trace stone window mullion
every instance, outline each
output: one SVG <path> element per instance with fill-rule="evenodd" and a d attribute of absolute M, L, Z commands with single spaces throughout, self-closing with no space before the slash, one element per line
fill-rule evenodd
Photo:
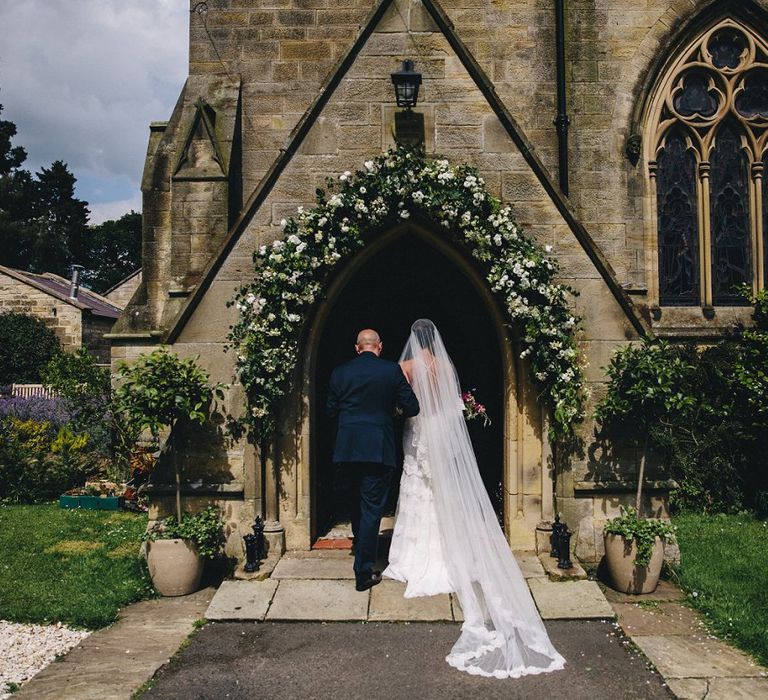
<path fill-rule="evenodd" d="M 698 192 L 699 209 L 698 213 L 699 219 L 699 243 L 700 265 L 700 296 L 702 307 L 707 308 L 713 308 L 712 261 L 711 238 L 710 198 L 710 162 L 702 161 L 699 165 Z"/>
<path fill-rule="evenodd" d="M 763 183 L 764 173 L 764 163 L 759 161 L 751 163 L 751 204 L 752 226 L 752 245 L 755 252 L 753 270 L 753 293 L 757 293 L 765 287 L 765 244 L 763 227 L 764 223 L 764 210 L 765 204 L 763 200 L 764 187 Z"/>

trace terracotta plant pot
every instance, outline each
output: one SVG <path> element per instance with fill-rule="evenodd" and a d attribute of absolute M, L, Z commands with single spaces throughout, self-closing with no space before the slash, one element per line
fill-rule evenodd
<path fill-rule="evenodd" d="M 635 566 L 634 561 L 637 551 L 636 542 L 629 543 L 620 535 L 607 533 L 604 535 L 606 564 L 615 590 L 630 594 L 644 594 L 653 592 L 657 586 L 664 558 L 664 547 L 661 538 L 656 538 L 650 561 L 647 566 Z"/>
<path fill-rule="evenodd" d="M 204 562 L 200 557 L 194 543 L 188 540 L 181 539 L 154 540 L 147 543 L 147 561 L 150 574 L 153 584 L 158 592 L 164 596 L 178 596 L 190 594 L 198 589 L 202 575 Z"/>

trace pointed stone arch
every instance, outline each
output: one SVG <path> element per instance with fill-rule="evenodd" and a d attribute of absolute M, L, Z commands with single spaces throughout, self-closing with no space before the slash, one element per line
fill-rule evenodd
<path fill-rule="evenodd" d="M 318 380 L 318 353 L 326 324 L 346 286 L 373 259 L 403 238 L 415 237 L 425 242 L 454 266 L 457 274 L 464 276 L 482 301 L 495 330 L 503 374 L 503 416 L 495 416 L 494 420 L 503 421 L 503 462 L 502 467 L 504 529 L 511 546 L 520 549 L 533 549 L 536 524 L 552 517 L 554 492 L 552 450 L 547 434 L 547 411 L 538 400 L 538 392 L 529 378 L 529 370 L 519 356 L 519 340 L 480 270 L 465 250 L 436 231 L 433 223 L 422 219 L 389 226 L 339 268 L 328 283 L 325 296 L 316 306 L 304 329 L 300 370 L 297 378 L 300 388 L 285 405 L 281 417 L 282 428 L 270 468 L 275 507 L 272 515 L 285 529 L 285 542 L 288 549 L 308 550 L 317 534 L 315 521 L 318 507 L 316 488 L 318 463 L 316 430 L 321 409 L 317 402 Z"/>

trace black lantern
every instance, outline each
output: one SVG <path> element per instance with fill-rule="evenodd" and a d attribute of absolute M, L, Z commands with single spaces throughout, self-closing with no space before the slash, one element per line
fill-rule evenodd
<path fill-rule="evenodd" d="M 404 60 L 402 70 L 391 74 L 391 79 L 395 88 L 396 100 L 398 106 L 403 107 L 409 110 L 416 106 L 418 98 L 419 87 L 422 82 L 422 78 L 421 74 L 413 70 L 415 64 L 410 60 Z"/>

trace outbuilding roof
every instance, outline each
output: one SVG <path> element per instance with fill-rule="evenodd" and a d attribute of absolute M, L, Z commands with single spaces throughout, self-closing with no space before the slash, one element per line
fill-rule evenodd
<path fill-rule="evenodd" d="M 76 298 L 70 297 L 71 282 L 67 279 L 53 273 L 36 273 L 0 266 L 0 272 L 21 282 L 25 283 L 38 290 L 44 292 L 81 310 L 102 317 L 117 319 L 121 313 L 121 309 L 102 296 L 84 287 L 79 287 Z"/>

